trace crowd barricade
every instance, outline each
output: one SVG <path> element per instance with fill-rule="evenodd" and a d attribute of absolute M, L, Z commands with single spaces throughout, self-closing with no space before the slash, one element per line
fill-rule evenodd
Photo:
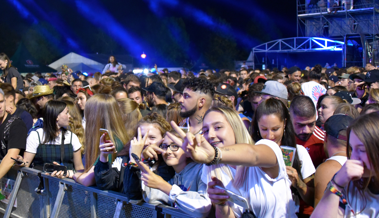
<path fill-rule="evenodd" d="M 25 217 L 56 218 L 74 217 L 83 218 L 112 217 L 116 218 L 121 217 L 146 218 L 148 217 L 161 218 L 181 217 L 186 218 L 190 216 L 175 208 L 163 205 L 156 206 L 145 203 L 134 204 L 128 203 L 128 199 L 120 193 L 109 191 L 103 191 L 93 187 L 86 187 L 77 183 L 70 179 L 60 179 L 47 175 L 40 171 L 34 169 L 14 167 L 8 173 L 2 180 L 2 184 L 10 179 L 14 181 L 12 192 L 8 197 L 8 203 L 0 202 L 0 213 L 4 218 L 13 217 L 17 217 L 27 218 Z"/>

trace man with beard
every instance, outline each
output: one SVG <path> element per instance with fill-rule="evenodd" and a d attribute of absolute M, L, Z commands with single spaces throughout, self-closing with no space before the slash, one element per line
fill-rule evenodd
<path fill-rule="evenodd" d="M 211 107 L 214 91 L 215 91 L 213 85 L 208 80 L 201 78 L 193 78 L 186 80 L 183 84 L 184 89 L 183 92 L 183 97 L 178 101 L 181 103 L 181 107 L 180 116 L 186 118 L 186 122 L 188 129 L 188 131 L 194 134 L 197 134 L 201 132 L 203 119 L 205 112 Z"/>
<path fill-rule="evenodd" d="M 153 82 L 151 85 L 143 89 L 146 91 L 147 91 L 146 96 L 146 102 L 147 102 L 149 107 L 151 107 L 156 106 L 161 104 L 165 105 L 169 104 L 166 101 L 166 94 L 168 89 L 163 83 L 159 82 Z"/>
<path fill-rule="evenodd" d="M 296 96 L 292 101 L 290 107 L 290 111 L 291 121 L 293 125 L 296 136 L 296 143 L 304 146 L 308 151 L 313 163 L 315 168 L 324 161 L 326 157 L 323 146 L 324 142 L 325 133 L 320 129 L 316 125 L 316 110 L 312 99 L 306 96 Z"/>

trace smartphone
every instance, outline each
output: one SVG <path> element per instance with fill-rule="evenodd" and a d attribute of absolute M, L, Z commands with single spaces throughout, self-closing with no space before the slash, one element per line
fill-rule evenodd
<path fill-rule="evenodd" d="M 225 190 L 227 194 L 230 198 L 227 200 L 238 205 L 244 208 L 244 211 L 249 209 L 249 204 L 246 198 L 243 197 L 234 193 L 231 191 L 224 188 L 220 186 L 214 186 L 219 189 Z"/>
<path fill-rule="evenodd" d="M 99 129 L 102 136 L 106 131 L 107 135 L 106 133 L 105 138 L 106 141 L 110 141 L 111 140 L 109 135 L 109 131 L 108 130 L 104 128 L 101 128 Z"/>
<path fill-rule="evenodd" d="M 20 165 L 23 164 L 24 164 L 24 162 L 13 158 L 13 157 L 10 158 L 16 162 L 16 163 Z"/>
<path fill-rule="evenodd" d="M 43 169 L 43 171 L 47 173 L 51 173 L 55 171 L 64 171 L 64 175 L 68 174 L 67 173 L 67 168 L 66 166 L 58 165 L 50 163 L 45 163 Z"/>

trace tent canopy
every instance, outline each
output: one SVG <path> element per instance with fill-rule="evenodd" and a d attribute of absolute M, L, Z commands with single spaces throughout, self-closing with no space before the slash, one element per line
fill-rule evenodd
<path fill-rule="evenodd" d="M 55 72 L 57 71 L 53 68 L 47 67 L 49 66 L 42 65 L 33 57 L 23 44 L 21 42 L 17 50 L 11 59 L 12 63 L 13 66 L 17 68 L 20 73 L 34 72 L 38 72 L 37 71 L 42 73 L 47 72 Z"/>
<path fill-rule="evenodd" d="M 54 62 L 49 65 L 51 67 L 59 71 L 60 71 L 62 65 L 67 65 L 70 67 L 75 66 L 79 68 L 85 66 L 88 70 L 86 71 L 90 72 L 94 72 L 92 73 L 99 71 L 101 72 L 105 65 L 101 63 L 96 61 L 77 54 L 73 52 L 71 52 Z M 84 64 L 80 66 L 77 66 L 81 64 Z"/>

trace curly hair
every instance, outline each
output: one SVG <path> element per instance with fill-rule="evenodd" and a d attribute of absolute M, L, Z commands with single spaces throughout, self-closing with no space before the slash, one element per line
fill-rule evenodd
<path fill-rule="evenodd" d="M 183 87 L 190 89 L 193 91 L 199 91 L 205 94 L 209 95 L 213 97 L 215 91 L 214 89 L 214 85 L 206 79 L 202 78 L 192 78 L 187 80 L 183 83 Z"/>
<path fill-rule="evenodd" d="M 162 137 L 164 136 L 166 132 L 171 130 L 171 128 L 170 124 L 166 121 L 164 117 L 155 112 L 151 112 L 153 113 L 150 113 L 144 117 L 138 122 L 137 126 L 140 126 L 144 124 L 154 124 L 157 126 L 161 133 Z"/>
<path fill-rule="evenodd" d="M 34 105 L 31 101 L 30 99 L 26 98 L 22 98 L 17 102 L 16 107 L 24 110 L 30 113 L 33 119 L 37 119 L 38 117 L 38 111 Z"/>

